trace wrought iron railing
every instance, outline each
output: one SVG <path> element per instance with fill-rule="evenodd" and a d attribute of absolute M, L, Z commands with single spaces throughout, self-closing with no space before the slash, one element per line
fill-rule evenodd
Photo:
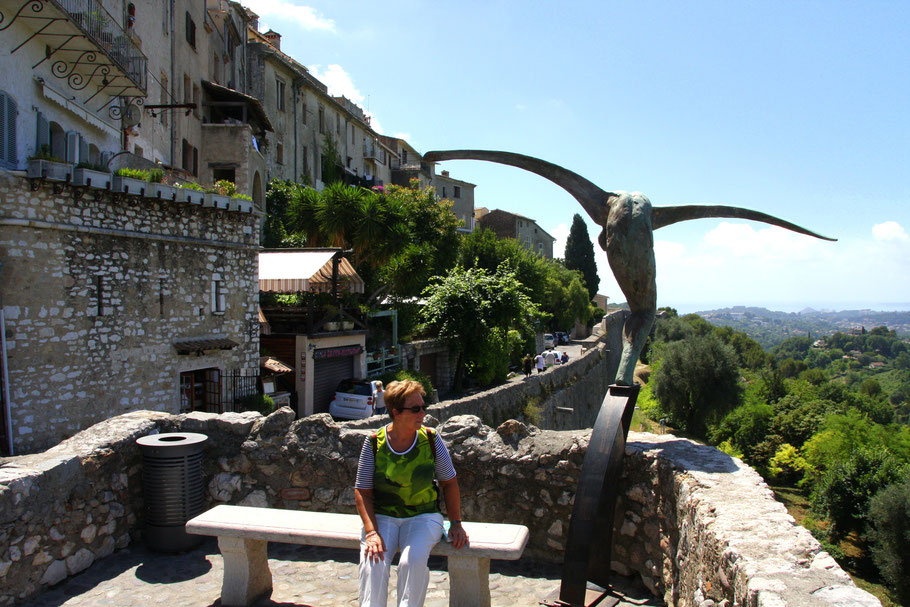
<path fill-rule="evenodd" d="M 146 90 L 147 78 L 147 59 L 117 22 L 107 11 L 98 0 L 50 0 L 53 4 L 68 14 L 73 22 L 100 48 L 109 56 L 134 84 L 143 90 Z"/>

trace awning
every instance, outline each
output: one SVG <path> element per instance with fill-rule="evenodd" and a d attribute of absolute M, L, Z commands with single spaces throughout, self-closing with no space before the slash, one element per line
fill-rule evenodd
<path fill-rule="evenodd" d="M 173 342 L 173 346 L 177 350 L 178 354 L 188 354 L 207 351 L 208 350 L 229 350 L 238 346 L 238 342 L 225 338 L 198 338 L 196 339 L 186 339 Z"/>
<path fill-rule="evenodd" d="M 318 250 L 299 250 L 259 252 L 259 289 L 263 292 L 281 293 L 314 292 L 332 292 L 333 258 L 338 251 L 322 249 Z M 364 282 L 346 258 L 339 258 L 338 263 L 338 290 L 356 293 L 364 293 Z"/>
<path fill-rule="evenodd" d="M 273 131 L 273 128 L 264 110 L 260 101 L 256 98 L 245 94 L 233 89 L 228 88 L 203 79 L 203 86 L 214 101 L 226 101 L 243 102 L 247 104 L 251 112 L 253 118 L 261 125 L 264 130 Z"/>
<path fill-rule="evenodd" d="M 293 371 L 293 369 L 275 358 L 265 356 L 260 358 L 260 368 L 265 369 L 274 373 L 289 373 Z"/>

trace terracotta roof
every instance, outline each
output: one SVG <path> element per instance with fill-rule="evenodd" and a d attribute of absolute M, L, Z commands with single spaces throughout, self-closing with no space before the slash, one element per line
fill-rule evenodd
<path fill-rule="evenodd" d="M 207 350 L 229 350 L 238 346 L 238 343 L 228 338 L 219 338 L 199 338 L 178 340 L 172 343 L 178 354 L 187 354 L 206 351 Z"/>
<path fill-rule="evenodd" d="M 275 358 L 264 356 L 266 357 L 260 357 L 260 368 L 268 370 L 274 373 L 288 373 L 293 371 L 293 369 Z"/>

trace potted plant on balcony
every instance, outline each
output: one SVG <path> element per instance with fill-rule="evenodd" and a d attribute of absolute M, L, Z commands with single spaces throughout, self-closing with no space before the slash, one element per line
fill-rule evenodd
<path fill-rule="evenodd" d="M 105 189 L 107 190 L 111 189 L 112 175 L 105 165 L 86 162 L 80 162 L 76 166 L 73 172 L 72 181 L 73 185 Z"/>
<path fill-rule="evenodd" d="M 73 165 L 60 158 L 53 156 L 49 145 L 43 144 L 35 155 L 28 158 L 27 163 L 27 176 L 30 178 L 38 178 L 53 181 L 70 181 L 72 177 Z"/>
<path fill-rule="evenodd" d="M 176 200 L 178 192 L 178 187 L 164 183 L 164 178 L 165 174 L 163 170 L 157 168 L 149 170 L 149 182 L 147 185 L 146 196 L 163 200 Z"/>
<path fill-rule="evenodd" d="M 149 176 L 149 172 L 144 170 L 138 169 L 122 168 L 117 170 L 113 177 L 112 186 L 112 191 L 142 196 L 144 196 Z"/>
<path fill-rule="evenodd" d="M 218 180 L 210 187 L 206 189 L 205 198 L 203 206 L 222 209 L 226 210 L 230 207 L 231 197 L 236 194 L 236 186 L 233 182 L 226 180 Z"/>
<path fill-rule="evenodd" d="M 176 198 L 177 201 L 195 205 L 202 205 L 204 201 L 205 192 L 203 187 L 196 183 L 188 182 L 174 184 L 177 189 Z"/>

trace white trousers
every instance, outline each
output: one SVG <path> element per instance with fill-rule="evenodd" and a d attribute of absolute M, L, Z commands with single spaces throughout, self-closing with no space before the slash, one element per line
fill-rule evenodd
<path fill-rule="evenodd" d="M 365 607 L 386 607 L 391 564 L 396 552 L 401 551 L 397 573 L 397 607 L 421 607 L 424 603 L 429 581 L 429 570 L 427 563 L 430 552 L 442 535 L 443 516 L 437 512 L 406 518 L 397 518 L 376 514 L 377 530 L 383 541 L 385 549 L 384 558 L 378 562 L 368 562 L 365 556 L 365 535 L 362 530 L 359 573 L 360 585 L 360 606 Z"/>

